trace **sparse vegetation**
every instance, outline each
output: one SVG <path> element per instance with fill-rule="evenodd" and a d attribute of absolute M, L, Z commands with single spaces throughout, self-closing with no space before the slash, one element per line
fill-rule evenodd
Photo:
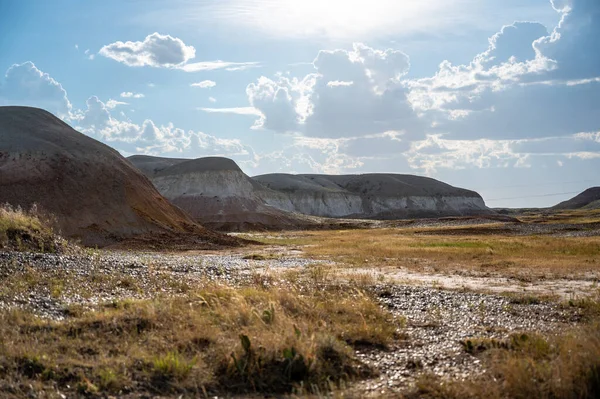
<path fill-rule="evenodd" d="M 329 382 L 339 382 L 372 375 L 374 371 L 354 358 L 351 345 L 386 346 L 393 341 L 398 326 L 369 296 L 359 291 L 333 287 L 323 290 L 290 286 L 285 289 L 230 288 L 211 285 L 175 298 L 157 298 L 153 300 L 134 301 L 75 312 L 66 321 L 46 321 L 19 310 L 0 311 L 0 377 L 8 383 L 28 381 L 50 389 L 55 384 L 65 391 L 72 387 L 80 393 L 90 395 L 99 392 L 116 393 L 134 390 L 156 393 L 241 392 L 290 392 L 294 386 L 315 386 L 327 389 Z"/>
<path fill-rule="evenodd" d="M 539 335 L 522 333 L 512 335 L 506 340 L 480 339 L 467 340 L 462 342 L 466 351 L 483 359 L 488 369 L 485 375 L 462 381 L 445 380 L 429 375 L 423 375 L 416 388 L 407 398 L 447 399 L 456 398 L 540 398 L 574 398 L 581 399 L 600 397 L 600 325 L 596 322 L 584 327 L 576 328 L 569 332 L 556 337 L 545 338 Z"/>
<path fill-rule="evenodd" d="M 411 229 L 403 228 L 330 231 L 326 232 L 318 231 L 282 233 L 276 238 L 270 237 L 267 242 L 293 246 L 302 245 L 307 257 L 331 260 L 353 267 L 402 267 L 417 271 L 455 272 L 481 274 L 495 273 L 504 276 L 530 280 L 538 278 L 559 277 L 570 277 L 600 272 L 600 237 L 571 237 L 487 235 L 478 235 L 478 231 L 489 225 L 477 225 L 458 231 L 456 235 L 437 235 L 438 228 Z"/>
<path fill-rule="evenodd" d="M 279 268 L 272 266 L 287 256 L 270 251 L 281 247 L 253 248 L 238 257 L 250 261 L 244 279 L 219 279 L 232 273 L 227 264 L 215 261 L 210 266 L 213 279 L 199 274 L 192 264 L 166 266 L 150 254 L 144 254 L 141 261 L 106 269 L 99 261 L 104 251 L 81 251 L 91 264 L 83 273 L 18 265 L 1 274 L 0 299 L 27 298 L 34 292 L 61 304 L 77 296 L 80 301 L 66 306 L 61 320 L 42 319 L 17 306 L 0 310 L 0 392 L 22 397 L 35 390 L 91 397 L 118 396 L 122 394 L 197 397 L 258 393 L 267 395 L 326 396 L 335 391 L 353 392 L 353 381 L 374 377 L 379 370 L 360 361 L 365 352 L 389 356 L 388 347 L 395 350 L 412 337 L 401 333 L 405 325 L 437 334 L 448 325 L 448 297 L 442 296 L 428 304 L 428 296 L 415 302 L 418 312 L 427 311 L 419 324 L 401 314 L 415 310 L 396 305 L 399 297 L 412 298 L 415 291 L 386 291 L 394 283 L 387 271 L 401 266 L 412 271 L 507 276 L 522 281 L 598 273 L 599 237 L 566 238 L 546 236 L 477 235 L 477 230 L 488 226 L 471 226 L 451 234 L 438 234 L 437 228 L 399 228 L 321 232 L 269 233 L 265 241 L 304 251 L 315 262 L 303 260 L 302 266 Z M 486 372 L 455 380 L 428 375 L 431 365 L 415 357 L 408 366 L 411 379 L 423 373 L 414 390 L 404 393 L 408 398 L 593 398 L 600 393 L 600 298 L 596 296 L 564 298 L 546 292 L 501 292 L 496 308 L 484 299 L 474 299 L 464 310 L 474 322 L 473 335 L 462 335 L 448 344 L 464 347 L 461 356 L 483 363 Z M 573 327 L 561 329 L 515 332 L 511 327 L 490 322 L 502 313 L 517 315 L 530 310 L 564 312 L 573 317 Z M 445 290 L 434 275 L 426 289 Z M 380 305 L 390 306 L 390 313 Z"/>
<path fill-rule="evenodd" d="M 55 252 L 66 243 L 56 237 L 50 225 L 49 219 L 41 215 L 35 205 L 29 210 L 24 210 L 19 207 L 13 207 L 8 204 L 0 205 L 0 249 L 22 251 L 49 252 Z"/>

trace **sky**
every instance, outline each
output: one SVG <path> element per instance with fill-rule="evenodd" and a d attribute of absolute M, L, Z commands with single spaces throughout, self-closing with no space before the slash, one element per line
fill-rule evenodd
<path fill-rule="evenodd" d="M 552 205 L 600 182 L 600 0 L 277 0 L 117 0 L 91 1 L 69 0 L 0 0 L 0 105 L 24 105 L 45 108 L 81 132 L 107 144 L 126 156 L 137 154 L 189 158 L 218 155 L 233 158 L 249 176 L 270 173 L 401 173 L 427 176 L 479 192 L 490 207 L 540 207 Z"/>

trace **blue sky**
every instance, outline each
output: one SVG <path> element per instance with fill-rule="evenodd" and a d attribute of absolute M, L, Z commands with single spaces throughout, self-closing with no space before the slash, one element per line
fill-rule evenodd
<path fill-rule="evenodd" d="M 125 155 L 144 154 L 191 158 L 218 154 L 232 158 L 250 175 L 275 172 L 308 173 L 351 173 L 388 172 L 426 175 L 480 192 L 490 206 L 548 206 L 600 182 L 600 3 L 596 0 L 433 0 L 426 2 L 391 0 L 210 0 L 134 1 L 0 0 L 0 105 L 30 105 L 48 109 L 80 131 L 106 143 Z"/>

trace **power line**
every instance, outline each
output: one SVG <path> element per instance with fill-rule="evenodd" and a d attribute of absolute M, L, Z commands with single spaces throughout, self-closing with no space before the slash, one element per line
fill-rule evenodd
<path fill-rule="evenodd" d="M 479 187 L 476 189 L 481 190 L 486 190 L 506 188 L 512 188 L 533 187 L 537 187 L 550 185 L 569 184 L 589 182 L 594 182 L 598 180 L 592 179 L 588 179 L 586 180 L 573 181 L 557 182 L 552 182 L 537 184 L 510 185 L 508 186 L 502 186 L 482 187 L 484 188 Z"/>
<path fill-rule="evenodd" d="M 494 201 L 506 200 L 523 199 L 531 198 L 548 197 L 555 196 L 572 194 L 576 194 L 580 193 L 579 191 L 576 191 L 572 192 L 554 193 L 548 194 L 534 195 L 528 196 L 514 197 L 506 198 L 486 199 L 485 202 Z"/>

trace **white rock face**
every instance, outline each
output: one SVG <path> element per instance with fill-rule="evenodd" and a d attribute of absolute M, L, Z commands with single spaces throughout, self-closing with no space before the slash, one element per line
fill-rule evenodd
<path fill-rule="evenodd" d="M 471 191 L 453 187 L 433 179 L 408 175 L 387 175 L 383 174 L 336 176 L 316 175 L 298 175 L 272 174 L 253 178 L 270 189 L 262 191 L 258 194 L 265 203 L 283 210 L 317 216 L 334 217 L 393 219 L 407 217 L 427 217 L 467 215 L 492 213 L 478 194 Z"/>
<path fill-rule="evenodd" d="M 434 179 L 410 175 L 388 174 L 348 175 L 343 176 L 271 174 L 251 178 L 244 174 L 234 162 L 228 159 L 215 157 L 186 160 L 137 156 L 129 159 L 144 170 L 161 193 L 201 222 L 211 225 L 218 223 L 244 223 L 250 220 L 264 224 L 290 225 L 302 223 L 303 215 L 337 218 L 363 218 L 386 219 L 451 216 L 493 213 L 485 204 L 482 198 L 475 192 L 454 187 Z"/>
<path fill-rule="evenodd" d="M 290 212 L 295 212 L 310 215 L 328 217 L 342 217 L 363 212 L 363 200 L 357 195 L 334 192 L 330 193 L 310 192 L 299 192 L 297 193 L 291 193 L 286 196 L 278 196 L 274 197 L 269 193 L 261 194 L 261 198 L 269 205 Z"/>
<path fill-rule="evenodd" d="M 226 198 L 235 196 L 248 198 L 253 197 L 254 187 L 246 176 L 241 171 L 224 170 L 220 171 L 192 172 L 178 175 L 157 176 L 151 179 L 157 189 L 166 197 L 170 199 L 185 195 L 191 195 L 214 196 Z"/>
<path fill-rule="evenodd" d="M 250 229 L 267 229 L 298 228 L 312 223 L 307 216 L 288 213 L 267 204 L 257 195 L 257 191 L 270 191 L 250 178 L 230 159 L 215 157 L 204 158 L 193 160 L 183 160 L 142 156 L 130 157 L 131 162 L 146 172 L 159 192 L 202 224 L 213 229 L 232 231 L 240 231 Z M 282 199 L 285 204 L 285 196 L 273 191 L 273 197 Z"/>

